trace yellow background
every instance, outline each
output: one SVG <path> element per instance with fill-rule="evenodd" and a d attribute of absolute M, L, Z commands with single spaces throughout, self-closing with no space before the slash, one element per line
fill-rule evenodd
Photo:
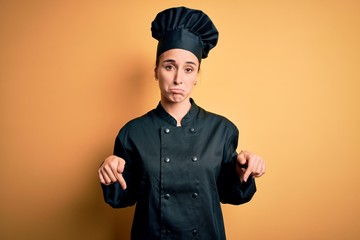
<path fill-rule="evenodd" d="M 327 239 L 360 239 L 360 125 L 360 2 L 355 0 L 311 0 L 297 1 L 273 0 L 171 1 L 167 0 L 149 1 L 4 1 L 0 2 L 0 178 L 1 188 L 0 221 L 0 239 L 112 239 L 128 239 L 134 208 L 115 210 L 104 204 L 96 170 L 105 157 L 112 153 L 114 138 L 123 123 L 155 107 L 159 99 L 158 88 L 153 76 L 156 42 L 151 36 L 150 23 L 158 12 L 168 7 L 182 5 L 203 10 L 212 18 L 221 34 L 218 45 L 203 62 L 199 82 L 193 94 L 197 103 L 206 109 L 226 116 L 236 124 L 240 131 L 240 149 L 248 149 L 262 156 L 267 162 L 267 173 L 257 181 L 258 192 L 250 203 L 239 206 L 223 206 L 228 239 L 273 239 L 282 240 Z"/>

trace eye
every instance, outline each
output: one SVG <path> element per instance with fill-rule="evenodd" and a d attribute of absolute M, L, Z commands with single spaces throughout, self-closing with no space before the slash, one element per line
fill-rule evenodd
<path fill-rule="evenodd" d="M 187 67 L 186 69 L 185 67 L 185 72 L 188 73 L 192 73 L 193 72 L 193 68 L 189 67 Z"/>
<path fill-rule="evenodd" d="M 174 70 L 175 69 L 173 65 L 166 65 L 164 68 L 169 71 Z"/>

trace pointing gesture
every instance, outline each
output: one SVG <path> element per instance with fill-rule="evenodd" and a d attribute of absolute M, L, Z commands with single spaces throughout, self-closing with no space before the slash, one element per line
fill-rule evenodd
<path fill-rule="evenodd" d="M 237 159 L 236 170 L 238 174 L 240 177 L 241 182 L 246 182 L 248 179 L 250 175 L 251 175 L 256 178 L 262 176 L 265 172 L 265 164 L 264 160 L 260 157 L 254 154 L 247 151 L 242 151 L 238 154 Z"/>
<path fill-rule="evenodd" d="M 102 184 L 109 185 L 117 181 L 118 181 L 123 189 L 124 190 L 126 189 L 127 185 L 122 175 L 125 165 L 125 160 L 114 155 L 112 155 L 105 159 L 105 160 L 98 170 L 99 177 Z"/>

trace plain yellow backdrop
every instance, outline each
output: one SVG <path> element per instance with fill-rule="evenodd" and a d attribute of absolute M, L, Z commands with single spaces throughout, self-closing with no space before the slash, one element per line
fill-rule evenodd
<path fill-rule="evenodd" d="M 223 205 L 224 215 L 228 239 L 327 240 L 348 239 L 360 239 L 360 157 L 360 2 L 355 0 L 323 0 L 287 1 L 276 0 L 170 1 L 166 0 L 148 1 L 0 1 L 0 180 L 1 186 L 0 239 L 95 239 L 129 239 L 133 208 L 115 210 L 104 204 L 96 170 L 106 156 L 112 153 L 114 138 L 123 124 L 155 107 L 160 99 L 153 73 L 155 59 L 156 41 L 151 38 L 150 23 L 158 12 L 169 7 L 182 5 L 203 10 L 212 18 L 220 33 L 219 44 L 203 62 L 198 84 L 193 94 L 195 101 L 207 110 L 224 115 L 234 122 L 240 130 L 239 150 L 246 149 L 261 155 L 267 161 L 267 173 L 257 181 L 258 192 L 250 203 L 239 206 Z"/>

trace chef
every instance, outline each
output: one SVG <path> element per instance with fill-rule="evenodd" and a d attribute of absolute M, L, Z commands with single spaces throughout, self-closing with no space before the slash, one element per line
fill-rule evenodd
<path fill-rule="evenodd" d="M 164 10 L 157 14 L 151 25 L 152 36 L 158 41 L 156 56 L 155 76 L 160 90 L 160 101 L 156 108 L 139 117 L 129 121 L 120 130 L 115 141 L 114 154 L 105 159 L 98 171 L 105 201 L 114 208 L 121 208 L 136 205 L 131 234 L 131 239 L 136 240 L 162 239 L 183 240 L 199 239 L 206 240 L 224 240 L 226 237 L 221 207 L 221 203 L 238 205 L 250 201 L 256 191 L 255 178 L 265 174 L 265 163 L 262 158 L 250 152 L 244 151 L 237 152 L 239 132 L 236 126 L 225 117 L 209 112 L 197 105 L 191 97 L 191 92 L 196 85 L 202 59 L 206 58 L 212 48 L 216 46 L 218 39 L 218 31 L 209 17 L 203 11 L 181 7 L 177 7 Z"/>

